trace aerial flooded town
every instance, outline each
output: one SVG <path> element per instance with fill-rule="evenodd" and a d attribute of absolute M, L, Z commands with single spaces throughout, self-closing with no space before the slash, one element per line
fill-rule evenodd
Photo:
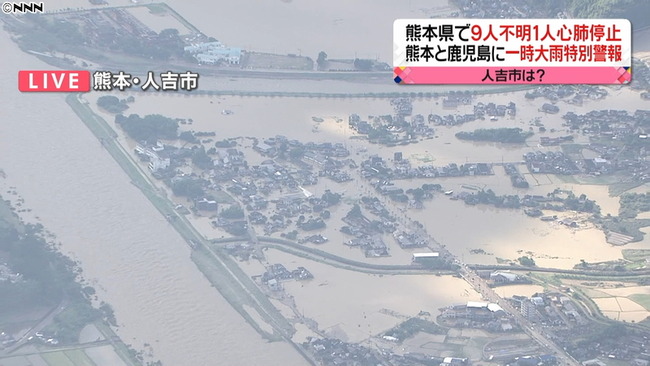
<path fill-rule="evenodd" d="M 562 1 L 411 0 L 400 5 L 387 1 L 334 1 L 316 4 L 292 0 L 201 3 L 112 0 L 52 0 L 35 13 L 4 11 L 0 35 L 4 108 L 0 140 L 0 366 L 296 365 L 403 366 L 519 365 L 649 366 L 650 360 L 650 130 L 649 5 L 640 0 Z M 623 85 L 573 84 L 398 85 L 393 81 L 392 28 L 394 19 L 451 19 L 627 18 L 633 23 L 633 82 Z M 20 93 L 16 78 L 20 70 L 89 70 L 93 87 L 86 93 Z"/>

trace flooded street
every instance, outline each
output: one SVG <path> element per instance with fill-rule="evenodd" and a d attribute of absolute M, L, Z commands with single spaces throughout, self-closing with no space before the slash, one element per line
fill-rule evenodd
<path fill-rule="evenodd" d="M 451 305 L 480 300 L 480 296 L 463 280 L 449 276 L 419 275 L 374 275 L 338 269 L 313 261 L 300 259 L 276 250 L 267 250 L 265 254 L 269 263 L 281 263 L 290 268 L 303 265 L 314 275 L 314 279 L 309 281 L 291 281 L 283 284 L 288 293 L 294 296 L 298 309 L 307 317 L 317 320 L 320 329 L 333 336 L 349 342 L 358 342 L 385 331 L 422 311 L 431 313 L 435 317 L 438 313 L 438 309 Z"/>

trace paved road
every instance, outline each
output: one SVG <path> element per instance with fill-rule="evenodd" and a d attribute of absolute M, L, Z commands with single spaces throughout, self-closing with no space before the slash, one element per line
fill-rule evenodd
<path fill-rule="evenodd" d="M 47 314 L 35 325 L 24 334 L 16 343 L 2 351 L 0 351 L 0 356 L 7 355 L 11 354 L 22 346 L 29 341 L 28 338 L 32 336 L 36 333 L 42 330 L 52 322 L 54 318 L 59 314 L 64 311 L 68 303 L 67 299 L 64 298 L 60 303 Z"/>
<path fill-rule="evenodd" d="M 46 353 L 52 353 L 66 351 L 77 350 L 81 350 L 89 348 L 93 348 L 102 346 L 107 345 L 112 345 L 115 347 L 115 342 L 120 342 L 119 337 L 117 340 L 109 339 L 74 345 L 61 347 L 44 349 L 36 351 L 24 352 L 16 352 L 9 355 L 0 355 L 0 359 L 22 356 L 38 355 Z"/>

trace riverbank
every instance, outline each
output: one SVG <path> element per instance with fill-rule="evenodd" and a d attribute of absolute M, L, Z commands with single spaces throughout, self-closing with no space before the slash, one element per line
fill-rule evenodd
<path fill-rule="evenodd" d="M 298 349 L 291 339 L 293 328 L 252 281 L 241 270 L 229 257 L 223 254 L 218 250 L 210 249 L 207 245 L 204 236 L 197 232 L 187 219 L 176 212 L 172 203 L 159 194 L 153 183 L 116 141 L 114 132 L 103 119 L 95 114 L 80 100 L 79 96 L 71 94 L 67 97 L 66 101 L 88 128 L 92 131 L 102 144 L 129 176 L 132 181 L 187 242 L 201 243 L 200 247 L 192 254 L 192 258 L 200 269 L 212 284 L 247 322 L 264 337 L 270 340 L 276 340 L 283 339 Z M 263 329 L 246 310 L 244 305 L 254 308 L 265 322 L 273 327 L 274 334 L 267 333 Z"/>

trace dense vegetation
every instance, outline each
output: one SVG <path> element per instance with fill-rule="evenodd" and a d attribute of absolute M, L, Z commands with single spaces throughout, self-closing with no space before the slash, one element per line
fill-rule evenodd
<path fill-rule="evenodd" d="M 646 0 L 566 0 L 567 11 L 576 18 L 627 18 L 633 23 L 635 28 L 640 28 L 649 24 L 647 14 L 650 14 L 650 3 Z"/>
<path fill-rule="evenodd" d="M 650 219 L 627 219 L 619 217 L 607 215 L 608 216 L 594 218 L 592 222 L 602 227 L 605 232 L 616 232 L 633 237 L 632 243 L 643 240 L 644 232 L 639 229 L 650 226 Z"/>
<path fill-rule="evenodd" d="M 518 258 L 519 263 L 523 266 L 530 267 L 534 267 L 536 264 L 534 260 L 530 257 L 526 256 L 523 256 Z"/>
<path fill-rule="evenodd" d="M 219 148 L 230 148 L 235 147 L 237 146 L 237 142 L 233 139 L 226 139 L 219 141 L 215 142 L 215 146 Z"/>
<path fill-rule="evenodd" d="M 184 196 L 193 199 L 201 198 L 205 196 L 205 192 L 203 187 L 205 186 L 205 181 L 197 178 L 186 178 L 184 179 L 179 179 L 174 181 L 170 181 L 169 186 L 171 186 L 173 193 L 177 196 Z"/>
<path fill-rule="evenodd" d="M 214 166 L 213 160 L 207 153 L 204 146 L 194 149 L 192 156 L 192 163 L 198 167 L 202 169 L 207 170 L 213 168 Z"/>
<path fill-rule="evenodd" d="M 100 96 L 97 101 L 97 105 L 102 108 L 111 113 L 120 113 L 129 108 L 125 101 L 118 98 L 114 96 Z"/>
<path fill-rule="evenodd" d="M 12 272 L 21 274 L 22 278 L 16 281 L 0 281 L 0 313 L 10 313 L 18 311 L 28 311 L 37 307 L 55 307 L 64 302 L 66 309 L 54 318 L 53 324 L 47 329 L 53 333 L 61 343 L 76 343 L 80 331 L 86 324 L 102 318 L 102 312 L 92 307 L 87 295 L 95 292 L 90 286 L 85 288 L 77 281 L 80 270 L 72 260 L 61 254 L 43 238 L 41 225 L 15 225 L 6 217 L 0 219 L 0 255 Z"/>
<path fill-rule="evenodd" d="M 639 213 L 644 212 L 650 211 L 650 193 L 636 194 L 638 193 L 628 193 L 622 195 L 620 199 L 620 205 L 619 216 L 622 218 L 635 218 Z"/>
<path fill-rule="evenodd" d="M 245 216 L 244 212 L 242 208 L 236 205 L 231 205 L 230 207 L 220 212 L 220 216 L 229 219 L 243 219 Z"/>
<path fill-rule="evenodd" d="M 325 193 L 319 198 L 326 203 L 322 206 L 327 207 L 330 207 L 336 205 L 341 202 L 342 194 L 338 193 L 334 193 L 329 190 L 329 189 L 325 191 Z M 315 205 L 317 206 L 321 206 L 322 205 Z M 322 207 L 319 208 L 322 209 Z"/>
<path fill-rule="evenodd" d="M 23 49 L 43 52 L 56 51 L 73 54 L 83 54 L 87 56 L 90 54 L 87 49 L 91 47 L 111 50 L 111 53 L 119 52 L 132 56 L 137 56 L 152 60 L 168 60 L 174 57 L 179 58 L 183 56 L 185 44 L 176 29 L 165 29 L 150 38 L 144 37 L 126 32 L 117 32 L 112 29 L 99 35 L 90 35 L 76 23 L 60 19 L 50 19 L 43 16 L 29 14 L 25 17 L 30 22 L 12 22 L 12 29 L 16 34 L 20 34 L 19 44 Z"/>
<path fill-rule="evenodd" d="M 148 115 L 141 117 L 136 114 L 132 114 L 127 117 L 119 113 L 115 118 L 115 122 L 121 126 L 130 137 L 137 141 L 145 141 L 150 143 L 154 143 L 159 139 L 166 139 L 170 140 L 178 138 L 177 130 L 179 126 L 176 120 L 157 114 Z"/>
<path fill-rule="evenodd" d="M 633 237 L 633 242 L 641 241 L 644 237 L 644 232 L 640 229 L 650 226 L 650 219 L 640 219 L 636 216 L 642 212 L 650 211 L 650 194 L 646 193 L 641 194 L 633 193 L 626 193 L 621 196 L 620 203 L 619 216 L 613 216 L 609 214 L 605 216 L 598 215 L 594 215 L 592 221 L 606 232 L 615 232 Z"/>
<path fill-rule="evenodd" d="M 43 52 L 55 50 L 64 52 L 68 52 L 82 43 L 84 38 L 77 25 L 71 22 L 61 20 L 59 21 L 50 20 L 42 16 L 28 14 L 25 18 L 33 20 L 32 22 L 13 23 L 14 27 L 19 29 L 13 29 L 16 34 L 20 34 L 19 43 L 22 49 Z"/>
<path fill-rule="evenodd" d="M 463 140 L 484 141 L 508 143 L 523 143 L 529 137 L 534 134 L 531 132 L 525 132 L 520 128 L 497 128 L 495 129 L 478 129 L 472 132 L 458 132 L 455 136 L 459 139 Z"/>
<path fill-rule="evenodd" d="M 432 334 L 447 334 L 448 329 L 440 326 L 434 322 L 419 318 L 411 318 L 384 333 L 385 336 L 393 337 L 401 342 L 421 332 Z"/>
<path fill-rule="evenodd" d="M 462 198 L 465 203 L 470 205 L 487 204 L 497 207 L 510 208 L 533 207 L 539 209 L 558 211 L 563 211 L 567 210 L 597 214 L 600 213 L 600 208 L 594 201 L 587 198 L 584 194 L 577 196 L 572 192 L 557 189 L 546 195 L 546 202 L 539 202 L 524 198 L 517 195 L 497 195 L 490 189 L 486 189 L 466 196 Z"/>
<path fill-rule="evenodd" d="M 109 36 L 106 42 L 111 50 L 119 51 L 131 55 L 140 56 L 148 59 L 161 60 L 167 60 L 173 57 L 179 57 L 183 55 L 185 45 L 179 34 L 178 29 L 164 29 L 155 37 L 151 41 L 142 37 L 138 37 L 125 34 L 120 36 Z"/>

